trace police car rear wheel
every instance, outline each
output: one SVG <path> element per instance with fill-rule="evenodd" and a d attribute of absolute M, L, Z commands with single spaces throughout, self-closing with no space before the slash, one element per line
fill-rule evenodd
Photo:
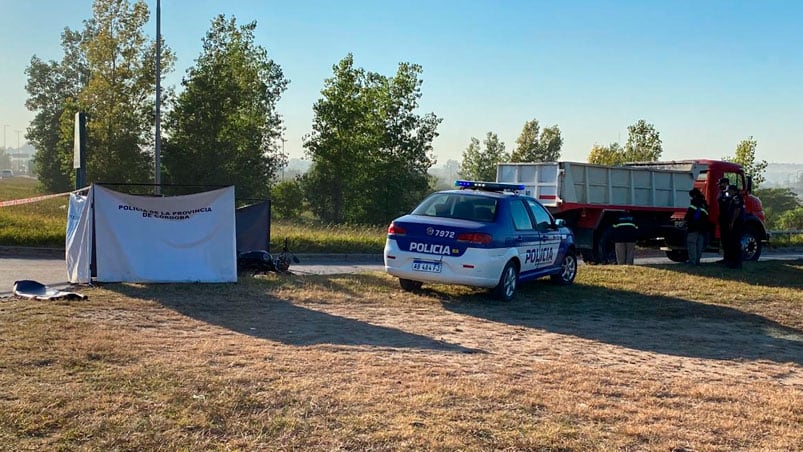
<path fill-rule="evenodd" d="M 410 292 L 414 292 L 420 290 L 422 286 L 422 282 L 407 279 L 399 278 L 400 287 L 405 291 Z"/>
<path fill-rule="evenodd" d="M 516 289 L 518 276 L 518 267 L 513 261 L 509 261 L 504 268 L 500 277 L 500 280 L 498 284 L 494 289 L 494 294 L 503 301 L 510 301 L 514 297 Z"/>

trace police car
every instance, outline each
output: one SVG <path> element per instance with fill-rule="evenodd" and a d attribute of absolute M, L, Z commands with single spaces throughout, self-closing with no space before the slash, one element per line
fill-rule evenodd
<path fill-rule="evenodd" d="M 513 299 L 518 283 L 546 276 L 560 284 L 572 284 L 578 271 L 574 235 L 561 219 L 556 220 L 536 199 L 516 193 L 524 189 L 523 185 L 458 180 L 454 183 L 459 189 L 436 192 L 424 199 L 410 214 L 397 218 L 390 224 L 384 251 L 384 263 L 386 272 L 399 278 L 401 289 L 415 292 L 425 283 L 454 284 L 490 288 L 498 298 L 507 301 Z"/>

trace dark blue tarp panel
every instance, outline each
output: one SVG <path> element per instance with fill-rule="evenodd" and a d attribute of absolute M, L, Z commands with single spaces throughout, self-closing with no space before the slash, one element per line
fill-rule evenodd
<path fill-rule="evenodd" d="M 259 203 L 246 206 L 236 209 L 235 215 L 236 229 L 236 245 L 238 253 L 247 251 L 260 250 L 270 251 L 270 199 Z"/>

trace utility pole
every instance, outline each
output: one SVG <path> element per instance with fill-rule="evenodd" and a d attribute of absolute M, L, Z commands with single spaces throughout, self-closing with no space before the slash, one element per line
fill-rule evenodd
<path fill-rule="evenodd" d="M 160 0 L 157 0 L 156 13 L 156 62 L 155 66 L 156 76 L 156 89 L 155 112 L 155 195 L 161 195 L 160 159 L 161 138 L 160 127 L 160 106 L 161 86 L 160 84 L 161 74 L 161 13 Z"/>
<path fill-rule="evenodd" d="M 20 135 L 21 131 L 20 130 L 16 130 L 17 136 L 17 142 L 18 146 L 17 148 L 18 152 L 21 147 L 20 144 Z"/>
<path fill-rule="evenodd" d="M 3 149 L 5 152 L 6 148 L 6 129 L 10 126 L 6 124 L 4 124 L 3 127 L 3 139 L 4 137 L 3 144 Z"/>
<path fill-rule="evenodd" d="M 282 144 L 282 155 L 285 155 L 285 144 L 286 140 L 282 134 L 281 138 Z M 285 179 L 284 176 L 285 167 L 283 165 L 282 170 L 282 175 L 281 179 L 283 183 Z"/>

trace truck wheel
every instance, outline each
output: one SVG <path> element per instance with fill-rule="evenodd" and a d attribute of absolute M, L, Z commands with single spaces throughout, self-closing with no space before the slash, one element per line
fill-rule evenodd
<path fill-rule="evenodd" d="M 415 292 L 421 289 L 423 282 L 406 279 L 400 278 L 399 280 L 400 286 L 404 291 L 411 292 Z"/>
<path fill-rule="evenodd" d="M 744 261 L 757 261 L 761 255 L 762 249 L 762 244 L 758 237 L 759 235 L 755 228 L 748 226 L 741 238 L 742 255 Z"/>
<path fill-rule="evenodd" d="M 502 301 L 508 301 L 512 300 L 517 286 L 518 274 L 518 268 L 515 262 L 511 260 L 507 263 L 502 272 L 499 283 L 493 290 L 494 295 Z"/>
<path fill-rule="evenodd" d="M 688 259 L 688 251 L 683 249 L 676 249 L 672 250 L 666 251 L 667 258 L 674 262 L 686 262 Z"/>
<path fill-rule="evenodd" d="M 616 264 L 616 257 L 615 246 L 613 238 L 614 230 L 612 226 L 608 226 L 601 234 L 596 247 L 596 254 L 597 262 L 601 264 Z"/>
<path fill-rule="evenodd" d="M 594 254 L 593 250 L 589 249 L 581 249 L 580 252 L 583 260 L 586 264 L 593 265 L 597 263 Z"/>

